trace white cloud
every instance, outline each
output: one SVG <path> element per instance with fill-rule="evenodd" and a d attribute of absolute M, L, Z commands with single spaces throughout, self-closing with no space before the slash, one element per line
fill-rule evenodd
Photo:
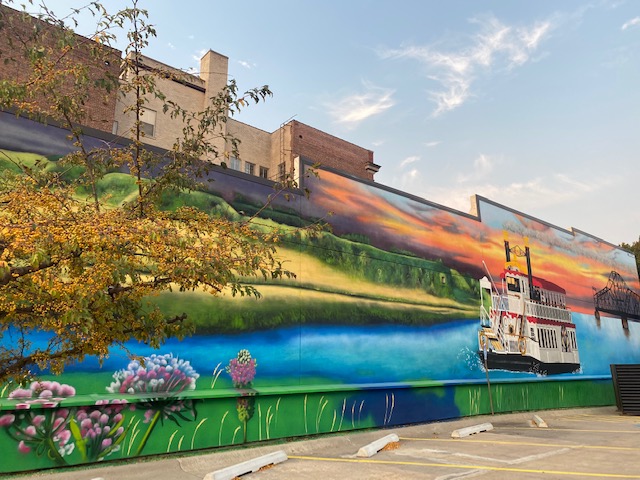
<path fill-rule="evenodd" d="M 433 46 L 410 46 L 398 49 L 392 49 L 380 52 L 381 58 L 414 59 L 425 66 L 427 78 L 440 84 L 440 88 L 429 91 L 430 96 L 436 105 L 433 115 L 436 116 L 454 109 L 465 103 L 472 95 L 471 87 L 480 74 L 492 75 L 501 70 L 509 70 L 522 65 L 531 59 L 531 55 L 537 50 L 540 44 L 549 34 L 553 26 L 551 21 L 540 22 L 527 26 L 507 26 L 492 16 L 471 19 L 471 22 L 480 25 L 480 32 L 469 38 L 466 46 L 456 50 L 445 51 Z"/>
<path fill-rule="evenodd" d="M 202 57 L 207 53 L 208 49 L 205 48 L 198 51 L 191 55 L 191 62 L 189 62 L 193 64 L 185 69 L 186 73 L 193 75 L 197 75 L 200 71 L 200 62 Z"/>
<path fill-rule="evenodd" d="M 400 189 L 405 191 L 410 190 L 415 190 L 418 185 L 423 183 L 422 178 L 420 171 L 416 168 L 415 168 L 401 174 L 400 181 Z"/>
<path fill-rule="evenodd" d="M 495 165 L 498 160 L 495 156 L 491 156 L 484 154 L 480 154 L 474 161 L 472 170 L 467 173 L 462 173 L 458 175 L 457 180 L 459 183 L 463 183 L 474 180 L 479 180 L 484 178 L 493 170 Z"/>
<path fill-rule="evenodd" d="M 237 63 L 243 67 L 247 69 L 251 69 L 255 67 L 256 65 L 255 63 L 251 63 L 246 61 L 238 60 Z"/>
<path fill-rule="evenodd" d="M 192 60 L 195 61 L 199 69 L 200 61 L 205 54 L 207 53 L 208 49 L 204 48 L 192 55 Z"/>
<path fill-rule="evenodd" d="M 406 166 L 415 162 L 419 161 L 422 158 L 419 156 L 410 156 L 406 158 L 400 163 L 400 168 L 402 168 Z"/>
<path fill-rule="evenodd" d="M 401 170 L 400 168 L 394 169 L 394 175 L 390 183 L 390 185 L 402 191 L 409 192 L 414 192 L 419 196 L 424 187 L 424 182 L 421 172 L 418 167 Z"/>
<path fill-rule="evenodd" d="M 326 105 L 329 113 L 334 119 L 335 122 L 343 124 L 350 128 L 354 128 L 361 122 L 366 119 L 379 114 L 394 106 L 395 102 L 392 97 L 396 91 L 375 86 L 367 82 L 362 82 L 365 88 L 365 92 L 350 95 L 337 100 L 333 103 Z"/>
<path fill-rule="evenodd" d="M 614 182 L 619 181 L 614 178 L 600 178 L 592 182 L 584 181 L 562 174 L 555 174 L 548 177 L 537 177 L 524 182 L 514 182 L 505 184 L 484 182 L 480 183 L 460 183 L 456 185 L 432 187 L 421 187 L 424 192 L 424 198 L 464 212 L 468 211 L 469 205 L 469 197 L 476 194 L 535 216 L 545 208 L 560 206 L 566 207 L 567 202 L 577 201 L 583 198 L 591 198 L 600 190 L 606 189 Z"/>
<path fill-rule="evenodd" d="M 431 142 L 426 142 L 424 145 L 429 148 L 434 147 L 442 143 L 440 142 L 442 141 L 429 141 Z"/>
<path fill-rule="evenodd" d="M 493 170 L 494 162 L 492 158 L 484 154 L 480 154 L 474 161 L 474 167 L 477 173 L 482 174 L 480 175 L 485 175 Z"/>
<path fill-rule="evenodd" d="M 167 45 L 168 48 L 172 50 L 176 50 L 175 44 L 174 46 L 171 42 L 168 42 Z"/>
<path fill-rule="evenodd" d="M 626 22 L 622 25 L 621 30 L 625 30 L 631 27 L 635 26 L 640 25 L 640 16 L 638 17 L 636 17 Z"/>

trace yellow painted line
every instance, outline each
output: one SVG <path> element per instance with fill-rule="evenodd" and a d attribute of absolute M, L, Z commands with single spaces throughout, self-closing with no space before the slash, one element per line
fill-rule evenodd
<path fill-rule="evenodd" d="M 399 437 L 400 440 L 413 441 L 428 441 L 464 443 L 473 443 L 510 445 L 554 447 L 577 449 L 592 449 L 615 450 L 623 450 L 638 451 L 638 447 L 627 447 L 605 446 L 581 445 L 553 444 L 547 443 L 520 442 L 516 442 L 488 440 L 478 440 L 466 439 L 462 440 L 458 439 L 441 438 L 427 438 L 405 437 Z"/>
<path fill-rule="evenodd" d="M 288 458 L 302 460 L 332 462 L 373 464 L 384 465 L 417 466 L 444 468 L 454 468 L 472 470 L 479 470 L 509 472 L 522 473 L 530 473 L 556 475 L 587 477 L 616 478 L 640 479 L 640 475 L 601 473 L 562 471 L 539 469 L 529 469 L 502 467 L 497 467 L 482 465 L 469 465 L 417 462 L 376 460 L 368 459 L 335 458 L 327 457 L 317 457 L 289 455 Z"/>
<path fill-rule="evenodd" d="M 556 428 L 539 428 L 535 429 L 531 427 L 494 427 L 493 433 L 502 430 L 535 430 L 536 432 L 545 431 L 553 431 L 576 432 L 584 432 L 607 433 L 615 433 L 636 434 L 640 434 L 640 429 L 635 431 L 625 430 L 609 430 L 587 429 Z"/>
<path fill-rule="evenodd" d="M 640 419 L 636 418 L 624 417 L 609 417 L 590 415 L 581 415 L 579 416 L 564 417 L 560 420 L 575 421 L 593 421 L 607 423 L 639 424 L 640 424 Z"/>

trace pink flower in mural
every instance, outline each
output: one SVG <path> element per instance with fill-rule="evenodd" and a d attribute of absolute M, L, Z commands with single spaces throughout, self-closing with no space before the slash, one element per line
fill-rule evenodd
<path fill-rule="evenodd" d="M 6 427 L 12 425 L 15 420 L 15 415 L 11 414 L 7 414 L 0 416 L 0 427 Z"/>
<path fill-rule="evenodd" d="M 31 449 L 30 447 L 26 445 L 24 441 L 20 441 L 18 445 L 18 451 L 22 453 L 28 453 L 32 450 Z"/>
<path fill-rule="evenodd" d="M 237 357 L 230 360 L 226 370 L 232 380 L 234 387 L 240 389 L 246 389 L 250 388 L 256 374 L 257 360 L 251 356 L 250 352 L 246 349 L 242 349 L 238 353 Z M 239 420 L 243 423 L 243 438 L 246 443 L 247 437 L 247 423 L 253 416 L 255 408 L 255 398 L 250 392 L 243 392 L 242 397 L 237 399 L 236 408 Z"/>
<path fill-rule="evenodd" d="M 154 354 L 144 359 L 144 366 L 138 361 L 131 361 L 126 369 L 118 371 L 113 374 L 114 381 L 107 388 L 107 392 L 116 393 L 137 394 L 142 397 L 142 401 L 137 404 L 145 408 L 144 423 L 150 424 L 141 440 L 136 454 L 141 453 L 150 435 L 158 421 L 170 420 L 179 425 L 179 420 L 188 421 L 195 419 L 197 415 L 193 401 L 178 397 L 185 391 L 194 390 L 199 374 L 194 370 L 189 361 L 179 359 L 170 354 L 158 355 Z"/>
<path fill-rule="evenodd" d="M 18 401 L 15 412 L 0 417 L 0 427 L 6 428 L 8 435 L 16 441 L 18 451 L 25 454 L 33 451 L 38 455 L 46 454 L 60 464 L 66 464 L 64 457 L 70 454 L 74 449 L 74 444 L 69 442 L 71 438 L 69 424 L 71 417 L 69 409 L 65 408 L 55 408 L 61 400 L 75 395 L 75 389 L 71 386 L 49 381 L 37 381 L 32 383 L 28 389 L 17 388 L 8 395 L 9 399 Z"/>
<path fill-rule="evenodd" d="M 69 385 L 63 384 L 53 381 L 36 381 L 31 383 L 28 389 L 17 388 L 9 394 L 9 399 L 18 400 L 24 400 L 16 405 L 16 409 L 27 409 L 36 404 L 48 408 L 52 408 L 56 406 L 58 402 L 64 399 L 75 395 L 75 388 Z"/>
<path fill-rule="evenodd" d="M 257 362 L 256 359 L 252 358 L 250 352 L 245 349 L 241 349 L 236 358 L 230 360 L 229 364 L 226 368 L 227 373 L 230 375 L 235 388 L 249 388 L 256 375 Z"/>
<path fill-rule="evenodd" d="M 101 460 L 119 450 L 125 434 L 123 411 L 127 405 L 127 400 L 101 400 L 97 402 L 95 407 L 80 407 L 69 427 L 76 441 L 77 448 L 84 460 L 92 461 Z"/>

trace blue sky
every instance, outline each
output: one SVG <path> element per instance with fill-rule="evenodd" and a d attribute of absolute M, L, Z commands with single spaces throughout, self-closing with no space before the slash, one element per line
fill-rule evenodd
<path fill-rule="evenodd" d="M 343 0 L 199 1 L 141 0 L 140 5 L 148 9 L 158 34 L 145 54 L 172 66 L 197 71 L 199 57 L 210 48 L 229 57 L 229 72 L 243 89 L 268 83 L 275 97 L 242 113 L 237 119 L 271 132 L 291 117 L 375 152 L 373 160 L 382 167 L 375 181 L 468 213 L 470 195 L 475 193 L 563 228 L 573 227 L 616 244 L 638 240 L 640 230 L 640 1 L 519 1 Z M 84 3 L 56 0 L 47 2 L 59 15 Z M 110 10 L 126 4 L 119 0 L 105 0 Z M 88 33 L 89 23 L 83 20 L 79 33 Z"/>

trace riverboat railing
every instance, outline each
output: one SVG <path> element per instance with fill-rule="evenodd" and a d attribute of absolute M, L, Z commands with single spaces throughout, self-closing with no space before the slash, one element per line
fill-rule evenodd
<path fill-rule="evenodd" d="M 510 303 L 508 295 L 497 294 L 493 293 L 492 296 L 492 303 L 495 310 L 502 311 L 511 311 L 510 307 Z M 514 308 L 513 311 L 517 311 Z"/>
<path fill-rule="evenodd" d="M 529 300 L 525 300 L 525 315 L 545 319 L 564 322 L 571 322 L 571 311 L 566 309 L 538 303 Z"/>

